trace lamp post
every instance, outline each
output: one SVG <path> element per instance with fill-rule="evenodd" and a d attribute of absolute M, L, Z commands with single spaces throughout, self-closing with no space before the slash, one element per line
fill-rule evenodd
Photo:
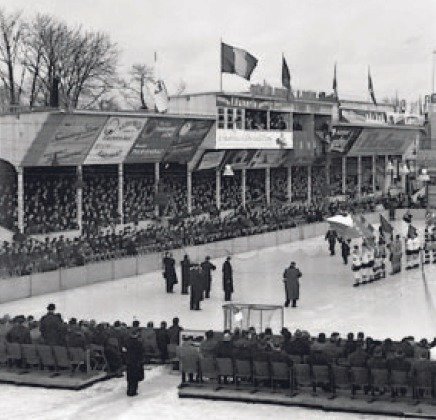
<path fill-rule="evenodd" d="M 410 201 L 409 182 L 409 178 L 410 170 L 408 166 L 407 162 L 404 162 L 402 166 L 400 168 L 400 172 L 404 178 L 404 192 L 407 198 L 407 206 L 410 207 Z"/>
<path fill-rule="evenodd" d="M 389 187 L 387 193 L 389 194 L 390 189 L 393 182 L 393 179 L 394 167 L 393 163 L 389 160 L 387 163 L 386 167 L 386 171 L 389 175 L 390 173 L 390 182 Z"/>
<path fill-rule="evenodd" d="M 429 190 L 430 176 L 429 176 L 427 168 L 423 168 L 422 167 L 421 172 L 418 178 L 420 181 L 424 183 L 425 187 L 426 205 L 426 209 L 428 213 L 429 207 Z"/>

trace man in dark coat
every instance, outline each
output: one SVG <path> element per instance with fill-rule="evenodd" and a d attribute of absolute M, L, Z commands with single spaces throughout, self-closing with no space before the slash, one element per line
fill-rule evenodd
<path fill-rule="evenodd" d="M 127 390 L 127 396 L 136 396 L 137 394 L 138 383 L 144 379 L 144 372 L 143 368 L 144 358 L 144 350 L 141 342 L 139 338 L 139 329 L 134 328 L 131 332 L 126 344 L 126 365 L 127 381 L 128 385 Z"/>
<path fill-rule="evenodd" d="M 167 328 L 167 324 L 164 320 L 161 323 L 160 329 L 156 330 L 156 340 L 160 355 L 162 363 L 165 363 L 168 359 L 169 358 L 168 351 L 168 344 L 170 344 L 170 340 Z"/>
<path fill-rule="evenodd" d="M 337 234 L 335 230 L 329 229 L 326 234 L 325 236 L 325 240 L 327 240 L 329 244 L 329 247 L 330 255 L 333 256 L 335 255 L 335 247 L 337 238 Z"/>
<path fill-rule="evenodd" d="M 169 293 L 173 293 L 173 288 L 176 283 L 177 285 L 177 277 L 175 269 L 175 261 L 173 257 L 172 259 L 172 254 L 168 252 L 163 259 L 164 271 L 163 275 L 166 281 L 166 292 Z"/>
<path fill-rule="evenodd" d="M 299 279 L 302 275 L 301 271 L 297 268 L 295 262 L 291 262 L 290 267 L 285 270 L 283 275 L 283 279 L 285 287 L 286 299 L 284 306 L 288 307 L 291 300 L 292 300 L 292 307 L 296 307 L 296 302 L 299 298 L 299 289 L 300 285 L 299 283 Z"/>
<path fill-rule="evenodd" d="M 212 271 L 216 270 L 216 266 L 210 262 L 210 258 L 208 255 L 205 260 L 201 265 L 203 271 L 205 283 L 205 298 L 209 298 L 210 297 L 210 293 L 212 277 Z"/>
<path fill-rule="evenodd" d="M 189 259 L 189 256 L 185 254 L 183 259 L 181 262 L 181 283 L 182 281 L 181 288 L 181 293 L 184 294 L 188 294 L 189 280 L 189 278 L 191 263 Z"/>
<path fill-rule="evenodd" d="M 25 316 L 17 316 L 14 320 L 14 325 L 9 331 L 6 336 L 6 340 L 12 343 L 27 344 L 31 344 L 31 339 L 30 332 L 29 328 L 24 325 L 25 320 Z"/>
<path fill-rule="evenodd" d="M 202 270 L 200 265 L 196 264 L 197 265 L 192 266 L 190 270 L 190 290 L 191 294 L 190 299 L 190 310 L 200 310 L 200 302 L 203 298 L 204 282 Z"/>
<path fill-rule="evenodd" d="M 55 309 L 55 305 L 52 303 L 47 306 L 48 313 L 41 318 L 40 323 L 40 331 L 45 344 L 50 345 L 62 345 L 64 341 L 64 334 L 66 331 L 64 330 L 63 323 L 61 317 L 54 313 Z"/>
<path fill-rule="evenodd" d="M 344 264 L 347 265 L 348 263 L 348 258 L 350 254 L 350 244 L 351 240 L 349 239 L 346 240 L 341 238 L 339 240 L 341 244 L 341 253 Z"/>
<path fill-rule="evenodd" d="M 180 318 L 177 317 L 173 318 L 173 322 L 172 326 L 168 328 L 168 332 L 170 343 L 170 344 L 174 344 L 179 345 L 180 343 L 180 333 L 183 329 L 179 324 L 179 319 Z"/>
<path fill-rule="evenodd" d="M 223 282 L 223 288 L 225 295 L 225 301 L 231 301 L 231 295 L 234 291 L 233 284 L 233 271 L 232 266 L 230 262 L 231 258 L 232 257 L 228 256 L 225 261 L 222 268 Z"/>

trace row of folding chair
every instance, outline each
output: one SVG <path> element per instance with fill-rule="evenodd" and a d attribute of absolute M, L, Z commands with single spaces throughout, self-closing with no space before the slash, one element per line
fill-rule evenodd
<path fill-rule="evenodd" d="M 278 383 L 285 385 L 292 391 L 310 389 L 315 396 L 319 387 L 327 390 L 333 398 L 339 388 L 350 392 L 353 398 L 360 389 L 366 394 L 390 392 L 393 396 L 421 398 L 433 398 L 435 394 L 435 375 L 429 370 L 418 372 L 414 377 L 408 372 L 384 369 L 372 369 L 334 365 L 312 365 L 295 361 L 289 364 L 284 362 L 255 361 L 226 358 L 207 358 L 182 355 L 180 360 L 183 376 L 189 375 L 198 378 L 200 383 L 209 382 L 218 386 L 229 384 L 238 388 L 244 385 L 251 386 L 255 388 L 265 388 L 265 383 L 272 389 Z"/>
<path fill-rule="evenodd" d="M 28 344 L 11 343 L 4 341 L 0 341 L 0 364 L 8 366 L 15 366 L 19 365 L 26 368 L 35 367 L 41 369 L 47 368 L 51 370 L 69 369 L 73 370 L 83 365 L 88 373 L 90 369 L 90 352 L 79 347 L 49 346 L 50 345 Z"/>

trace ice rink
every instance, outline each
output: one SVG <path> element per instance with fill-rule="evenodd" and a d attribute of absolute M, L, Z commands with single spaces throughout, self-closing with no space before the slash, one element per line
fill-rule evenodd
<path fill-rule="evenodd" d="M 436 264 L 425 266 L 426 282 L 422 276 L 421 269 L 390 276 L 383 280 L 353 289 L 350 267 L 343 264 L 339 252 L 333 257 L 329 256 L 324 238 L 315 238 L 266 249 L 232 256 L 235 290 L 233 302 L 284 304 L 284 291 L 282 277 L 283 270 L 291 261 L 295 261 L 303 273 L 298 308 L 285 308 L 285 325 L 292 331 L 299 327 L 313 333 L 339 331 L 343 336 L 350 332 L 363 331 L 374 338 L 401 338 L 406 335 L 431 339 L 436 335 L 436 314 L 433 303 L 436 298 Z M 147 380 L 141 384 L 140 397 L 133 399 L 125 399 L 125 383 L 123 379 L 110 380 L 79 392 L 25 388 L 2 385 L 2 410 L 0 418 L 30 418 L 34 419 L 113 418 L 174 418 L 261 419 L 267 416 L 303 418 L 356 418 L 356 416 L 324 413 L 293 408 L 178 400 L 177 393 L 178 376 L 171 375 L 161 366 L 146 372 Z M 46 304 L 53 301 L 65 318 L 71 317 L 112 321 L 119 319 L 129 323 L 136 317 L 142 325 L 151 320 L 158 324 L 162 319 L 170 323 L 173 316 L 179 316 L 182 326 L 188 329 L 223 329 L 221 268 L 223 258 L 212 261 L 217 265 L 210 299 L 202 301 L 202 311 L 189 311 L 189 296 L 180 295 L 180 280 L 172 295 L 166 294 L 161 272 L 104 283 L 0 305 L 0 313 L 19 314 L 32 314 L 38 317 L 45 313 Z"/>

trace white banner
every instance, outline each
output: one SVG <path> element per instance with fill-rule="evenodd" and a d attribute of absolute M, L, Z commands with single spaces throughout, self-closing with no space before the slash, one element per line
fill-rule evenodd
<path fill-rule="evenodd" d="M 131 117 L 111 117 L 103 128 L 88 155 L 84 164 L 111 164 L 122 163 L 145 125 L 147 118 Z"/>
<path fill-rule="evenodd" d="M 216 149 L 293 149 L 293 133 L 284 131 L 264 131 L 233 129 L 216 129 Z"/>

